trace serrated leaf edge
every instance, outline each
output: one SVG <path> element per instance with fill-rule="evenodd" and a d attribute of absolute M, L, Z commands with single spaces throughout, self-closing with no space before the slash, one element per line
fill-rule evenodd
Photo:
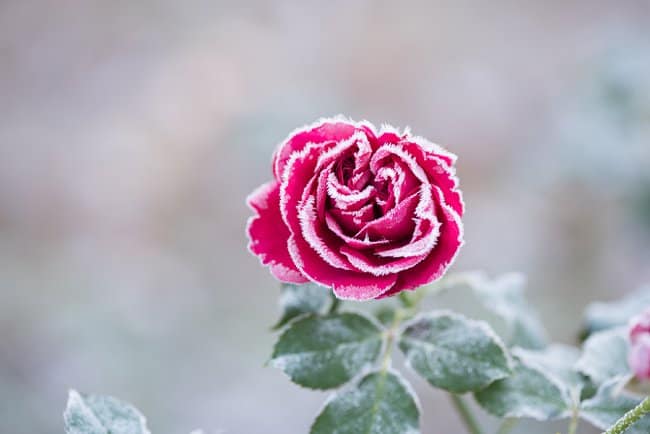
<path fill-rule="evenodd" d="M 480 328 L 488 337 L 492 339 L 501 350 L 506 360 L 507 368 L 511 375 L 512 374 L 515 364 L 512 356 L 508 348 L 500 337 L 486 321 L 469 318 L 459 313 L 446 309 L 442 309 L 432 311 L 419 313 L 413 318 L 403 323 L 399 330 L 397 338 L 398 342 L 404 339 L 410 339 L 404 337 L 404 331 L 419 321 L 428 319 L 433 320 L 443 317 L 449 317 L 458 320 L 462 320 L 467 322 L 471 325 Z M 417 373 L 413 368 L 409 357 L 405 357 L 406 364 L 412 371 Z M 507 375 L 501 378 L 496 378 L 493 382 L 507 377 Z"/>
<path fill-rule="evenodd" d="M 68 396 L 68 401 L 63 414 L 64 418 L 66 432 L 68 432 L 67 421 L 67 415 L 69 414 L 72 403 L 78 403 L 85 409 L 98 425 L 105 429 L 108 434 L 109 432 L 105 425 L 100 421 L 95 412 L 86 402 L 83 395 L 74 389 L 69 389 Z M 110 398 L 120 402 L 124 405 L 132 408 L 138 417 L 139 422 L 144 434 L 151 434 L 147 426 L 147 419 L 136 407 L 129 403 L 110 396 L 101 396 L 104 398 Z"/>
<path fill-rule="evenodd" d="M 332 390 L 339 390 L 343 386 L 352 383 L 361 376 L 365 376 L 374 366 L 379 356 L 385 351 L 387 343 L 382 333 L 386 330 L 384 325 L 380 323 L 377 319 L 361 311 L 353 309 L 346 309 L 346 310 L 331 314 L 323 315 L 312 313 L 304 313 L 290 321 L 291 326 L 298 322 L 299 317 L 304 320 L 310 317 L 320 318 L 324 319 L 330 316 L 338 316 L 346 314 L 355 314 L 365 318 L 378 328 L 380 332 L 381 345 L 377 357 L 372 361 L 367 363 L 360 369 L 358 373 L 354 375 L 348 380 L 335 386 L 329 387 L 313 387 L 296 382 L 293 378 L 278 365 L 274 363 L 274 359 L 280 339 L 288 332 L 290 328 L 288 322 L 287 327 L 282 327 L 283 331 L 273 346 L 273 351 L 271 357 L 265 364 L 265 366 L 273 367 L 278 369 L 294 384 L 304 389 L 321 391 Z M 367 339 L 361 342 L 369 340 Z"/>
<path fill-rule="evenodd" d="M 327 407 L 337 396 L 357 387 L 365 377 L 373 374 L 386 375 L 390 374 L 396 377 L 399 382 L 411 397 L 418 411 L 418 420 L 422 413 L 422 406 L 418 396 L 413 387 L 400 372 L 390 367 L 384 370 L 379 369 L 366 369 L 342 387 L 331 393 L 328 396 L 319 409 L 314 420 L 310 426 L 310 433 L 319 416 L 324 412 Z M 404 433 L 407 434 L 416 434 L 420 432 L 418 430 L 417 433 Z"/>
<path fill-rule="evenodd" d="M 616 335 L 627 342 L 626 327 L 622 326 L 596 332 L 590 335 L 585 341 L 582 346 L 582 353 L 574 366 L 575 370 L 595 381 L 598 374 L 585 360 L 585 351 L 590 342 L 605 335 Z"/>

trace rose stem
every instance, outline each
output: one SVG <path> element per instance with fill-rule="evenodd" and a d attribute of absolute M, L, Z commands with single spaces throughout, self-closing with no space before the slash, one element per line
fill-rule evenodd
<path fill-rule="evenodd" d="M 332 314 L 337 312 L 338 308 L 340 305 L 340 298 L 339 300 L 336 296 L 332 296 L 332 300 L 330 308 L 328 312 L 328 314 Z"/>
<path fill-rule="evenodd" d="M 650 397 L 646 397 L 641 403 L 621 417 L 612 427 L 605 432 L 605 434 L 621 434 L 625 432 L 628 428 L 642 417 L 650 412 Z"/>
<path fill-rule="evenodd" d="M 511 432 L 513 428 L 517 425 L 518 421 L 517 419 L 511 418 L 505 418 L 499 427 L 496 434 L 507 434 Z"/>
<path fill-rule="evenodd" d="M 392 323 L 390 327 L 386 332 L 386 341 L 384 354 L 382 359 L 381 368 L 382 372 L 386 372 L 390 365 L 394 339 L 403 317 L 405 313 L 403 309 L 398 308 L 395 313 Z"/>
<path fill-rule="evenodd" d="M 451 401 L 469 433 L 472 434 L 482 434 L 477 422 L 469 408 L 463 400 L 461 396 L 454 394 L 450 394 Z"/>
<path fill-rule="evenodd" d="M 568 430 L 568 434 L 576 434 L 579 418 L 578 420 L 579 412 L 578 407 L 574 407 L 571 418 L 569 424 Z"/>

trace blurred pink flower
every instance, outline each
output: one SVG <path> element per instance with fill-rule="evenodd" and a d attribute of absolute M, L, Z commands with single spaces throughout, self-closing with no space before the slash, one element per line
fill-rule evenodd
<path fill-rule="evenodd" d="M 439 146 L 406 131 L 402 133 L 389 126 L 384 126 L 378 131 L 368 122 L 354 122 L 341 117 L 323 120 L 292 132 L 276 151 L 273 160 L 274 179 L 258 188 L 247 200 L 255 214 L 248 223 L 249 247 L 280 281 L 298 283 L 310 281 L 332 288 L 338 298 L 361 300 L 385 297 L 429 283 L 441 277 L 454 260 L 463 241 L 462 217 L 464 206 L 454 167 L 456 156 Z"/>
<path fill-rule="evenodd" d="M 633 318 L 630 322 L 629 334 L 631 346 L 629 356 L 629 364 L 636 377 L 643 380 L 650 380 L 650 309 L 647 309 L 645 312 Z"/>

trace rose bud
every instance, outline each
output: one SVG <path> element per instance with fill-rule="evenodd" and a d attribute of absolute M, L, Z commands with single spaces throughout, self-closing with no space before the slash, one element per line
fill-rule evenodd
<path fill-rule="evenodd" d="M 636 377 L 641 380 L 646 380 L 650 379 L 650 308 L 643 313 L 635 317 L 630 321 L 629 332 L 630 342 L 631 346 L 629 354 L 629 364 Z"/>
<path fill-rule="evenodd" d="M 400 132 L 387 125 L 378 130 L 369 122 L 355 122 L 338 117 L 321 120 L 312 125 L 294 131 L 277 149 L 273 158 L 273 180 L 259 187 L 247 200 L 255 214 L 248 223 L 249 248 L 270 270 L 275 277 L 284 282 L 303 283 L 309 281 L 332 288 L 336 296 L 343 299 L 364 300 L 391 296 L 405 290 L 411 290 L 439 279 L 453 262 L 463 242 L 462 217 L 464 206 L 454 167 L 456 156 L 439 146 L 406 131 Z"/>

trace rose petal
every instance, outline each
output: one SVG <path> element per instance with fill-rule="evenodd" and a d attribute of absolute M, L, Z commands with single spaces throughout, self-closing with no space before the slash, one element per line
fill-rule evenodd
<path fill-rule="evenodd" d="M 425 259 L 420 263 L 406 272 L 400 274 L 398 281 L 394 287 L 388 292 L 382 295 L 382 297 L 387 297 L 403 290 L 414 289 L 420 286 L 433 282 L 442 276 L 447 269 L 454 261 L 463 242 L 463 236 L 462 223 L 459 216 L 454 209 L 444 203 L 440 203 L 440 214 L 439 218 L 441 223 L 440 234 L 435 247 Z M 443 195 L 438 190 L 437 195 Z"/>
<path fill-rule="evenodd" d="M 638 338 L 636 342 L 631 346 L 628 358 L 630 367 L 634 373 L 636 377 L 642 380 L 650 380 L 650 335 L 644 334 Z"/>
<path fill-rule="evenodd" d="M 381 276 L 398 273 L 414 266 L 423 260 L 426 255 L 415 256 L 396 258 L 382 258 L 371 253 L 365 253 L 349 246 L 343 245 L 340 250 L 348 259 L 351 264 L 359 270 L 363 272 L 369 273 L 375 276 Z"/>
<path fill-rule="evenodd" d="M 455 174 L 455 168 L 449 165 L 448 160 L 439 154 L 429 153 L 417 143 L 405 142 L 401 144 L 415 159 L 418 165 L 424 169 L 430 180 L 431 184 L 435 185 L 440 188 L 443 193 L 445 202 L 449 205 L 461 216 L 464 214 L 464 204 L 461 193 L 458 189 L 458 180 Z"/>
<path fill-rule="evenodd" d="M 304 283 L 308 281 L 298 270 L 294 264 L 288 252 L 287 243 L 290 234 L 281 217 L 279 206 L 279 185 L 275 180 L 261 186 L 252 193 L 247 200 L 248 204 L 257 213 L 249 219 L 247 229 L 250 241 L 248 247 L 251 252 L 258 256 L 264 265 L 269 265 L 271 273 L 279 280 L 292 283 Z"/>
<path fill-rule="evenodd" d="M 312 280 L 324 286 L 332 287 L 335 294 L 339 299 L 366 300 L 377 298 L 392 288 L 397 279 L 397 275 L 379 276 L 373 276 L 366 273 L 361 273 L 333 268 L 311 249 L 300 236 L 291 236 L 288 244 L 290 255 L 301 272 Z"/>
<path fill-rule="evenodd" d="M 340 238 L 347 245 L 356 249 L 364 249 L 381 246 L 388 244 L 390 241 L 385 239 L 375 240 L 370 240 L 369 238 L 359 239 L 351 237 L 344 232 L 337 220 L 331 213 L 326 213 L 325 219 L 328 229 Z"/>
<path fill-rule="evenodd" d="M 650 309 L 646 309 L 645 311 L 638 315 L 634 317 L 630 320 L 629 334 L 630 340 L 633 344 L 641 337 L 645 335 L 650 335 Z"/>
<path fill-rule="evenodd" d="M 420 191 L 420 201 L 417 206 L 413 217 L 415 224 L 411 239 L 407 242 L 382 248 L 375 249 L 375 253 L 379 256 L 384 257 L 394 257 L 392 258 L 419 256 L 429 253 L 434 247 L 440 234 L 441 223 L 439 222 L 435 212 L 435 205 L 432 194 L 440 194 L 438 190 L 432 190 L 430 185 L 422 185 Z M 435 200 L 440 200 L 437 196 Z"/>
<path fill-rule="evenodd" d="M 367 203 L 375 195 L 375 190 L 372 185 L 368 185 L 362 190 L 353 191 L 347 186 L 341 185 L 334 173 L 329 173 L 326 180 L 321 179 L 319 182 L 325 182 L 328 196 L 332 199 L 332 207 L 346 210 L 357 209 Z"/>
<path fill-rule="evenodd" d="M 374 203 L 370 203 L 356 210 L 352 210 L 350 211 L 333 208 L 328 211 L 337 221 L 347 234 L 355 235 L 358 234 L 367 223 L 375 218 L 374 207 Z"/>
<path fill-rule="evenodd" d="M 416 192 L 400 203 L 383 216 L 368 223 L 357 233 L 356 238 L 361 238 L 367 235 L 372 239 L 389 239 L 394 241 L 398 241 L 402 239 L 409 238 L 412 233 L 415 226 L 413 218 L 419 199 L 419 192 Z"/>
<path fill-rule="evenodd" d="M 347 139 L 357 131 L 363 132 L 368 138 L 371 143 L 375 143 L 376 139 L 372 125 L 363 122 L 357 123 L 339 116 L 334 118 L 324 118 L 310 125 L 295 130 L 289 134 L 286 140 L 279 145 L 274 154 L 273 159 L 273 169 L 276 179 L 279 180 L 284 172 L 286 164 L 293 153 L 301 151 L 309 144 L 321 144 L 327 142 L 338 142 Z"/>
<path fill-rule="evenodd" d="M 396 144 L 397 143 L 413 143 L 415 144 L 426 153 L 437 156 L 443 159 L 448 166 L 453 166 L 457 159 L 456 155 L 441 146 L 430 141 L 422 137 L 413 135 L 407 130 L 403 135 L 393 129 L 392 131 L 380 132 L 377 138 L 377 142 L 381 145 L 388 143 Z"/>
<path fill-rule="evenodd" d="M 346 258 L 339 253 L 343 243 L 342 240 L 323 228 L 317 216 L 315 200 L 314 196 L 310 196 L 305 203 L 298 205 L 298 216 L 300 223 L 300 233 L 309 246 L 326 262 L 331 266 L 338 269 L 351 270 L 356 270 L 346 259 Z"/>
<path fill-rule="evenodd" d="M 378 173 L 381 167 L 385 165 L 387 159 L 399 159 L 421 183 L 427 183 L 430 181 L 422 168 L 417 162 L 414 155 L 412 154 L 399 144 L 385 144 L 378 149 L 374 154 L 369 165 L 373 173 Z"/>

